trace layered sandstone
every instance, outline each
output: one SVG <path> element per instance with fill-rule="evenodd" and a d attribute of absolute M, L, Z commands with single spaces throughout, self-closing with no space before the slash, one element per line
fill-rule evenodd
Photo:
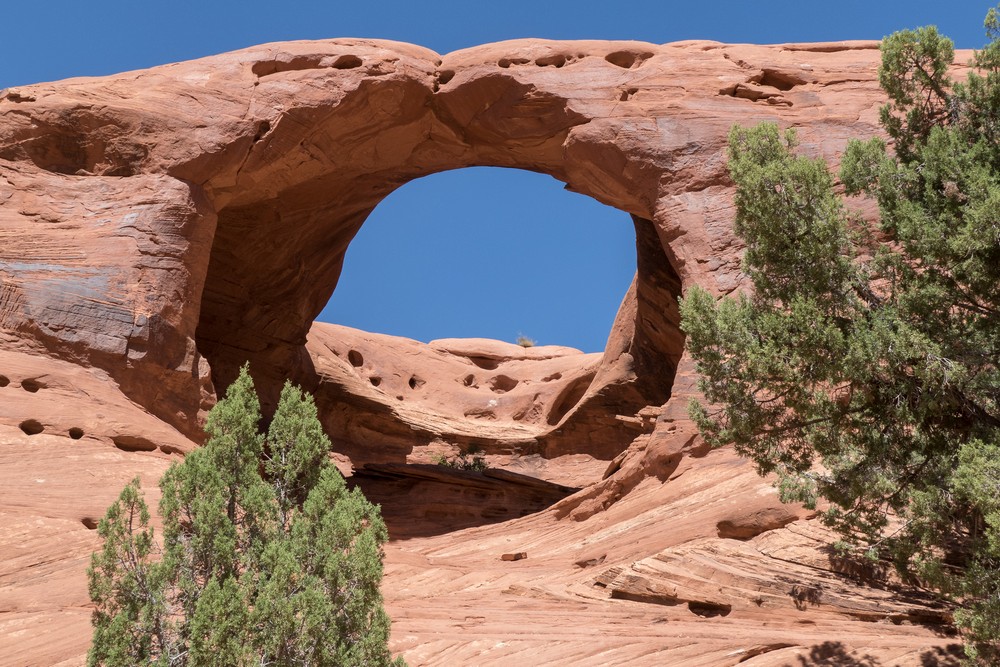
<path fill-rule="evenodd" d="M 695 382 L 678 325 L 677 298 L 691 284 L 725 295 L 741 288 L 740 245 L 732 233 L 732 190 L 725 171 L 725 137 L 731 124 L 770 120 L 797 128 L 804 152 L 835 162 L 849 137 L 877 133 L 877 44 L 856 42 L 771 46 L 678 43 L 513 41 L 441 55 L 419 47 L 364 39 L 273 44 L 143 71 L 10 89 L 0 94 L 0 503 L 0 663 L 79 664 L 88 640 L 85 560 L 97 541 L 91 527 L 120 488 L 137 473 L 149 489 L 171 460 L 198 445 L 201 417 L 246 360 L 268 406 L 287 376 L 314 392 L 339 465 L 383 504 L 396 540 L 389 546 L 386 594 L 395 621 L 394 644 L 414 664 L 952 664 L 947 611 L 909 591 L 863 580 L 832 558 L 809 512 L 779 504 L 770 488 L 730 452 L 707 452 L 684 413 Z M 526 349 L 490 340 L 415 342 L 313 322 L 337 285 L 346 248 L 373 208 L 402 183 L 434 172 L 481 165 L 532 169 L 631 215 L 636 231 L 637 271 L 600 355 L 549 347 Z M 486 476 L 441 471 L 427 463 L 477 447 L 498 471 Z"/>

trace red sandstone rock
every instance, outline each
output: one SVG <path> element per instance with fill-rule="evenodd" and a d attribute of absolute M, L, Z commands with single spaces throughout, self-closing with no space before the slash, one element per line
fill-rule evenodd
<path fill-rule="evenodd" d="M 362 39 L 275 44 L 124 75 L 22 87 L 0 98 L 0 159 L 4 159 L 0 215 L 11 240 L 0 253 L 2 327 L 53 355 L 104 369 L 144 408 L 193 438 L 216 385 L 224 387 L 247 358 L 270 402 L 287 375 L 315 390 L 323 382 L 305 345 L 313 318 L 335 287 L 347 245 L 370 210 L 401 183 L 437 171 L 473 165 L 507 166 L 547 172 L 574 189 L 634 215 L 639 269 L 598 364 L 581 359 L 580 372 L 546 416 L 550 426 L 525 435 L 546 456 L 584 452 L 610 460 L 630 442 L 615 419 L 666 401 L 682 348 L 675 301 L 682 285 L 696 283 L 724 293 L 739 286 L 739 246 L 730 233 L 731 207 L 723 144 L 730 124 L 768 119 L 799 126 L 804 150 L 833 160 L 849 136 L 873 133 L 878 99 L 874 68 L 878 53 L 870 43 L 760 47 L 698 42 L 660 46 L 633 42 L 505 42 L 439 56 L 420 47 Z"/>
<path fill-rule="evenodd" d="M 885 665 L 948 664 L 947 612 L 903 589 L 878 588 L 830 559 L 807 511 L 779 504 L 771 488 L 730 452 L 708 452 L 685 413 L 696 380 L 678 328 L 677 297 L 695 283 L 722 295 L 741 288 L 740 243 L 732 234 L 732 194 L 724 163 L 725 136 L 731 124 L 772 120 L 798 129 L 803 151 L 835 162 L 849 137 L 877 133 L 876 44 L 868 42 L 771 46 L 522 40 L 482 46 L 442 56 L 416 46 L 367 40 L 278 43 L 133 73 L 27 86 L 0 92 L 0 649 L 0 665 L 81 664 L 89 636 L 84 570 L 97 541 L 92 526 L 123 485 L 137 473 L 148 490 L 173 458 L 197 445 L 201 417 L 247 359 L 268 406 L 287 376 L 314 392 L 342 471 L 371 464 L 388 517 L 412 530 L 387 548 L 386 596 L 394 624 L 393 646 L 413 664 L 768 665 L 876 660 Z M 336 286 L 347 246 L 371 210 L 399 185 L 429 173 L 475 165 L 514 167 L 548 173 L 578 191 L 632 214 L 637 238 L 637 271 L 601 354 L 476 340 L 423 343 L 312 322 Z M 548 480 L 536 483 L 498 473 L 478 478 L 417 466 L 479 446 L 491 466 Z M 558 485 L 585 488 L 530 516 L 455 532 L 452 528 L 537 510 L 570 492 Z M 496 555 L 524 552 L 532 555 L 514 568 Z"/>

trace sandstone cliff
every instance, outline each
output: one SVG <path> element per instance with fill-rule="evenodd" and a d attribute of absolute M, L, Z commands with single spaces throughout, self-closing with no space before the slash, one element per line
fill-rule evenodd
<path fill-rule="evenodd" d="M 0 664 L 80 664 L 89 636 L 85 570 L 96 518 L 135 473 L 149 490 L 170 461 L 198 445 L 200 419 L 246 359 L 268 405 L 287 376 L 315 393 L 340 466 L 382 504 L 395 539 L 388 549 L 387 599 L 394 622 L 394 645 L 413 664 L 669 664 L 673 665 L 952 664 L 947 611 L 909 590 L 872 584 L 830 557 L 823 532 L 803 509 L 783 506 L 748 466 L 727 451 L 707 452 L 684 415 L 695 382 L 678 326 L 677 297 L 693 283 L 724 295 L 740 288 L 742 279 L 723 149 L 730 125 L 770 120 L 798 129 L 804 151 L 835 162 L 849 137 L 877 133 L 876 43 L 741 46 L 704 42 L 673 43 L 513 41 L 441 55 L 419 47 L 365 39 L 273 44 L 138 72 L 7 89 L 0 96 L 0 492 Z M 430 173 L 476 165 L 512 167 L 550 174 L 570 188 L 630 214 L 636 231 L 637 271 L 601 355 L 476 340 L 423 343 L 312 322 L 335 289 L 347 246 L 373 208 L 399 185 Z M 423 465 L 474 445 L 498 471 L 486 477 Z"/>

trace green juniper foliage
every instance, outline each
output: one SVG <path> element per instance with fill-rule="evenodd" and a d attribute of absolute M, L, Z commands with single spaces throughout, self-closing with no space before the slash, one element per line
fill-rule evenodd
<path fill-rule="evenodd" d="M 848 195 L 867 195 L 880 205 L 880 228 L 875 232 L 853 218 L 834 191 L 835 182 L 823 161 L 795 155 L 795 135 L 768 124 L 749 129 L 734 127 L 729 138 L 729 167 L 736 186 L 736 232 L 746 240 L 744 267 L 754 293 L 717 301 L 703 289 L 689 289 L 681 308 L 687 343 L 703 377 L 701 387 L 709 405 L 693 402 L 691 412 L 706 439 L 716 445 L 731 443 L 764 474 L 775 473 L 783 498 L 813 504 L 825 498 L 824 519 L 843 533 L 842 547 L 873 558 L 893 558 L 900 572 L 952 599 L 971 660 L 1000 665 L 1000 310 L 1000 17 L 991 9 L 985 22 L 991 42 L 975 55 L 966 81 L 949 80 L 953 46 L 932 27 L 897 33 L 883 40 L 880 83 L 890 99 L 880 115 L 894 151 L 881 139 L 850 142 L 839 175 Z"/>
<path fill-rule="evenodd" d="M 155 540 L 137 478 L 127 486 L 98 527 L 104 549 L 94 554 L 88 574 L 91 598 L 95 603 L 93 640 L 88 666 L 123 667 L 144 664 L 167 666 L 352 666 L 403 665 L 392 660 L 387 648 L 389 625 L 379 587 L 382 576 L 382 545 L 388 537 L 378 510 L 356 490 L 348 492 L 343 478 L 326 456 L 330 445 L 320 426 L 312 399 L 287 383 L 267 435 L 259 434 L 260 406 L 246 367 L 208 417 L 206 444 L 169 469 L 161 481 L 162 547 Z"/>

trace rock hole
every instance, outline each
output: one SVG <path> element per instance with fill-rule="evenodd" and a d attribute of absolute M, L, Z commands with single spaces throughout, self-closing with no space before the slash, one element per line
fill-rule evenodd
<path fill-rule="evenodd" d="M 269 121 L 264 120 L 258 126 L 257 131 L 253 139 L 254 143 L 258 142 L 270 131 L 271 127 Z"/>
<path fill-rule="evenodd" d="M 559 372 L 557 372 L 543 378 L 542 377 L 542 382 L 548 382 L 561 379 L 563 375 Z"/>
<path fill-rule="evenodd" d="M 618 600 L 625 600 L 647 604 L 655 604 L 670 607 L 679 605 L 682 602 L 673 597 L 654 593 L 633 591 L 616 588 L 612 588 L 610 598 Z M 603 587 L 607 587 L 606 583 Z"/>
<path fill-rule="evenodd" d="M 709 618 L 721 616 L 728 616 L 731 611 L 731 605 L 719 603 L 707 602 L 698 602 L 692 601 L 687 604 L 689 610 L 694 614 L 704 618 Z"/>
<path fill-rule="evenodd" d="M 378 376 L 372 376 L 368 379 L 372 385 L 372 386 L 377 387 L 382 383 L 382 378 Z"/>
<path fill-rule="evenodd" d="M 350 350 L 348 354 L 348 360 L 351 365 L 357 368 L 362 366 L 364 362 L 363 355 L 359 352 L 355 350 Z"/>
<path fill-rule="evenodd" d="M 498 66 L 502 68 L 508 68 L 512 65 L 524 65 L 530 63 L 530 60 L 525 58 L 503 58 L 498 61 Z"/>
<path fill-rule="evenodd" d="M 742 83 L 733 84 L 719 90 L 719 95 L 728 96 L 740 99 L 744 99 L 754 102 L 762 101 L 771 105 L 793 106 L 792 102 L 778 92 L 772 92 L 763 88 L 751 80 L 749 85 Z"/>
<path fill-rule="evenodd" d="M 474 365 L 484 370 L 494 370 L 499 367 L 499 362 L 495 359 L 487 357 L 475 356 L 470 356 L 469 359 Z"/>
<path fill-rule="evenodd" d="M 115 446 L 120 449 L 127 452 L 149 452 L 157 450 L 157 445 L 149 440 L 139 436 L 133 436 L 124 435 L 120 436 L 114 436 L 112 439 Z"/>
<path fill-rule="evenodd" d="M 474 387 L 476 382 L 475 374 L 469 374 L 463 378 L 462 383 L 467 387 Z"/>
<path fill-rule="evenodd" d="M 455 70 L 443 70 L 438 72 L 437 79 L 438 83 L 443 85 L 448 83 L 454 78 L 455 74 Z"/>
<path fill-rule="evenodd" d="M 81 524 L 89 530 L 94 530 L 98 528 L 99 521 L 92 517 L 85 517 L 81 519 Z"/>
<path fill-rule="evenodd" d="M 615 65 L 622 68 L 629 69 L 640 65 L 646 60 L 654 55 L 650 52 L 616 51 L 605 56 L 605 60 L 611 64 Z"/>
<path fill-rule="evenodd" d="M 628 101 L 638 92 L 638 88 L 629 88 L 622 91 L 619 97 L 619 101 Z"/>
<path fill-rule="evenodd" d="M 22 389 L 31 393 L 36 393 L 43 385 L 36 380 L 30 379 L 26 379 L 21 381 L 21 385 Z"/>
<path fill-rule="evenodd" d="M 34 419 L 28 419 L 23 421 L 19 425 L 20 429 L 27 435 L 34 435 L 44 432 L 44 427 L 40 422 Z"/>
<path fill-rule="evenodd" d="M 83 429 L 78 427 L 71 427 L 68 433 L 70 438 L 75 440 L 79 440 L 83 437 L 84 433 Z"/>
<path fill-rule="evenodd" d="M 770 508 L 733 518 L 720 520 L 716 525 L 717 534 L 719 538 L 746 541 L 765 532 L 781 528 L 795 521 L 798 517 L 793 513 L 783 508 Z"/>
<path fill-rule="evenodd" d="M 339 70 L 351 69 L 359 67 L 363 64 L 362 59 L 354 55 L 341 55 L 333 62 L 332 67 Z"/>
<path fill-rule="evenodd" d="M 0 376 L 0 387 L 5 387 L 9 385 L 10 381 L 8 377 L 1 375 Z"/>
<path fill-rule="evenodd" d="M 255 63 L 251 68 L 253 73 L 261 78 L 279 73 L 291 71 L 298 71 L 312 69 L 318 69 L 322 66 L 319 58 L 315 56 L 296 56 L 287 61 L 266 61 Z"/>
<path fill-rule="evenodd" d="M 535 60 L 535 64 L 540 67 L 544 67 L 553 66 L 557 68 L 563 67 L 567 62 L 566 56 L 562 54 L 553 54 L 555 55 L 546 56 Z"/>
<path fill-rule="evenodd" d="M 750 82 L 758 83 L 759 85 L 772 87 L 782 91 L 787 91 L 806 82 L 805 80 L 793 74 L 770 69 L 763 69 L 760 73 L 750 78 Z"/>
<path fill-rule="evenodd" d="M 417 389 L 421 387 L 425 384 L 425 381 L 421 379 L 416 376 L 412 376 L 408 382 L 408 386 L 412 389 Z"/>
<path fill-rule="evenodd" d="M 0 100 L 5 100 L 16 103 L 21 102 L 32 102 L 36 101 L 36 97 L 33 95 L 27 94 L 15 88 L 9 88 L 0 95 Z"/>
<path fill-rule="evenodd" d="M 17 152 L 23 151 L 39 168 L 55 173 L 73 175 L 94 175 L 127 177 L 134 175 L 150 150 L 136 141 L 134 130 L 117 124 L 98 111 L 88 107 L 62 111 L 58 117 L 45 120 L 38 117 L 33 118 L 34 130 L 31 137 L 16 142 Z M 14 148 L 4 148 L 4 158 L 11 159 L 9 152 Z"/>
<path fill-rule="evenodd" d="M 519 381 L 506 375 L 499 375 L 489 379 L 489 385 L 491 390 L 496 393 L 505 393 L 515 388 Z"/>
<path fill-rule="evenodd" d="M 554 426 L 558 424 L 572 408 L 580 402 L 593 380 L 595 373 L 592 372 L 575 379 L 568 384 L 553 404 L 553 407 L 548 416 L 547 421 L 549 425 Z"/>

